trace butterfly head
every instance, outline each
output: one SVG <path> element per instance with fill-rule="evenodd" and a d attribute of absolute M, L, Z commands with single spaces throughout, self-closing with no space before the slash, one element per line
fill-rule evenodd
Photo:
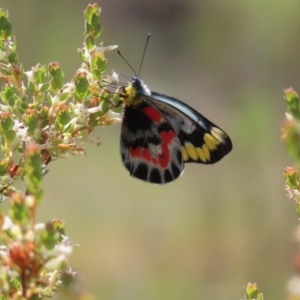
<path fill-rule="evenodd" d="M 129 83 L 125 88 L 125 86 L 121 87 L 120 93 L 120 97 L 123 102 L 125 106 L 136 106 L 140 105 L 143 101 L 143 96 L 149 96 L 151 95 L 151 91 L 149 89 L 138 76 L 133 76 Z"/>

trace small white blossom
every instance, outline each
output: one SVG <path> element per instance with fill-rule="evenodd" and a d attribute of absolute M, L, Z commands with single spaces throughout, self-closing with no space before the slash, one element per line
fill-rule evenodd
<path fill-rule="evenodd" d="M 10 229 L 13 225 L 13 223 L 10 217 L 6 216 L 5 215 L 4 220 L 2 227 L 2 230 L 5 231 Z"/>
<path fill-rule="evenodd" d="M 102 81 L 114 84 L 118 84 L 119 82 L 119 75 L 114 71 L 113 71 L 112 75 L 105 75 L 102 77 Z"/>
<path fill-rule="evenodd" d="M 298 275 L 293 275 L 289 280 L 286 286 L 287 292 L 289 296 L 293 296 L 295 297 L 300 296 L 300 276 Z"/>
<path fill-rule="evenodd" d="M 60 255 L 56 257 L 55 258 L 48 261 L 44 266 L 44 268 L 48 271 L 53 271 L 59 267 L 66 259 L 66 256 L 64 255 Z"/>
<path fill-rule="evenodd" d="M 77 123 L 83 124 L 86 123 L 87 119 L 88 119 L 89 115 L 88 109 L 81 103 L 77 103 L 74 108 L 74 112 L 77 116 Z"/>
<path fill-rule="evenodd" d="M 34 73 L 33 71 L 26 71 L 28 72 L 24 72 L 27 77 L 29 82 L 32 81 L 33 81 L 33 77 Z"/>
<path fill-rule="evenodd" d="M 41 65 L 39 64 L 35 65 L 37 66 L 31 68 L 31 71 L 24 72 L 28 79 L 28 81 L 33 81 L 34 73 L 40 69 Z"/>
<path fill-rule="evenodd" d="M 65 256 L 69 256 L 72 252 L 73 251 L 72 246 L 72 245 L 65 243 L 61 243 L 57 245 L 56 244 L 55 248 L 58 252 L 65 255 Z"/>
<path fill-rule="evenodd" d="M 35 198 L 31 195 L 27 195 L 25 199 L 26 202 L 29 207 L 33 207 L 35 203 Z"/>
<path fill-rule="evenodd" d="M 48 138 L 44 144 L 38 145 L 40 150 L 51 149 L 54 147 L 54 143 Z"/>
<path fill-rule="evenodd" d="M 100 106 L 96 106 L 98 107 L 93 107 L 88 109 L 88 113 L 90 114 L 95 113 L 101 111 L 102 111 L 102 107 Z"/>
<path fill-rule="evenodd" d="M 38 223 L 34 225 L 34 231 L 39 232 L 40 232 L 44 231 L 46 226 L 45 223 Z"/>
<path fill-rule="evenodd" d="M 27 131 L 28 133 L 28 128 L 22 121 L 21 123 L 18 119 L 14 121 L 14 124 L 13 129 L 16 133 L 16 134 L 22 141 L 26 142 L 28 137 Z"/>
<path fill-rule="evenodd" d="M 44 128 L 44 132 L 47 134 L 49 139 L 51 140 L 57 136 L 58 132 L 55 128 L 54 125 L 50 125 L 52 126 L 48 126 Z"/>
<path fill-rule="evenodd" d="M 99 52 L 110 51 L 114 50 L 119 47 L 117 46 L 119 45 L 112 45 L 110 46 L 99 47 L 95 46 L 94 49 L 94 50 Z"/>

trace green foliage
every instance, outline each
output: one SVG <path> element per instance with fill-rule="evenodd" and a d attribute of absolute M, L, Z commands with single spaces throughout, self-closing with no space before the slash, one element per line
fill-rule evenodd
<path fill-rule="evenodd" d="M 285 90 L 285 98 L 288 112 L 286 114 L 282 131 L 282 138 L 289 154 L 295 163 L 295 166 L 287 167 L 284 172 L 284 176 L 286 180 L 286 189 L 288 192 L 289 197 L 294 199 L 296 203 L 296 209 L 299 219 L 300 217 L 300 177 L 299 173 L 300 161 L 300 103 L 298 94 L 291 88 Z"/>
<path fill-rule="evenodd" d="M 261 293 L 259 293 L 258 288 L 256 283 L 248 283 L 245 289 L 245 300 L 263 300 L 263 294 Z"/>
<path fill-rule="evenodd" d="M 116 47 L 96 47 L 96 39 L 101 35 L 100 9 L 96 3 L 88 6 L 84 14 L 86 23 L 84 36 L 85 40 L 84 48 L 79 50 L 83 63 L 69 82 L 65 82 L 64 73 L 58 62 L 50 62 L 47 66 L 38 64 L 29 71 L 24 71 L 18 56 L 16 42 L 12 37 L 12 26 L 9 21 L 8 14 L 4 9 L 0 8 L 0 79 L 2 83 L 0 109 L 0 134 L 2 157 L 0 164 L 0 202 L 9 197 L 9 209 L 7 213 L 0 212 L 0 234 L 1 240 L 0 271 L 0 299 L 47 299 L 66 286 L 70 290 L 75 289 L 74 273 L 68 265 L 68 258 L 72 252 L 73 246 L 66 234 L 64 222 L 58 219 L 44 223 L 36 223 L 36 212 L 43 195 L 42 182 L 51 161 L 66 157 L 69 153 L 80 154 L 85 152 L 82 140 L 86 139 L 96 126 L 112 124 L 118 119 L 119 115 L 112 112 L 116 107 L 110 104 L 115 96 L 106 88 L 109 83 L 118 80 L 116 76 L 102 75 L 106 68 L 107 63 L 103 51 L 112 49 Z M 14 185 L 19 180 L 24 182 L 24 191 L 17 190 Z"/>
<path fill-rule="evenodd" d="M 299 220 L 300 218 L 300 172 L 299 174 L 300 163 L 300 103 L 298 94 L 291 88 L 285 90 L 285 99 L 287 106 L 287 113 L 285 114 L 285 118 L 282 130 L 282 138 L 285 144 L 286 148 L 288 152 L 295 164 L 295 166 L 290 166 L 286 167 L 284 171 L 284 175 L 286 182 L 285 189 L 287 190 L 289 198 L 293 198 L 296 203 L 296 212 Z M 287 285 L 288 299 L 291 300 L 295 300 L 300 299 L 299 288 L 300 282 L 299 275 L 297 274 L 290 278 Z M 295 255 L 294 263 L 297 273 L 299 273 L 299 253 Z M 299 238 L 297 234 L 295 234 L 295 240 L 299 245 Z"/>

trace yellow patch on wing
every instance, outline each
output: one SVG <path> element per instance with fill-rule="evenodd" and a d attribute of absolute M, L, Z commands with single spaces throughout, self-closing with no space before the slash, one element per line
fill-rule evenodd
<path fill-rule="evenodd" d="M 197 153 L 201 161 L 206 162 L 207 160 L 207 159 L 202 149 L 203 148 L 198 147 L 196 148 L 197 152 Z"/>
<path fill-rule="evenodd" d="M 182 153 L 183 160 L 186 161 L 188 160 L 189 156 L 187 152 L 185 147 L 182 147 L 181 151 Z"/>
<path fill-rule="evenodd" d="M 226 137 L 225 133 L 218 128 L 214 127 L 211 130 L 211 132 L 212 136 L 216 138 L 220 143 L 224 143 L 224 139 L 222 138 Z"/>
<path fill-rule="evenodd" d="M 206 133 L 204 136 L 204 141 L 207 146 L 209 149 L 209 150 L 213 151 L 213 150 L 217 149 L 218 144 L 219 146 L 219 141 L 211 135 Z"/>
<path fill-rule="evenodd" d="M 207 160 L 209 161 L 210 159 L 210 152 L 208 146 L 205 144 L 203 144 L 202 149 Z"/>
<path fill-rule="evenodd" d="M 196 161 L 198 160 L 198 155 L 196 149 L 193 144 L 186 142 L 185 144 L 185 148 L 187 153 L 190 158 Z"/>

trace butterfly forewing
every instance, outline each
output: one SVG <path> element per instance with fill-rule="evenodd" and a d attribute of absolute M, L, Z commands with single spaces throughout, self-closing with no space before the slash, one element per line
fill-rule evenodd
<path fill-rule="evenodd" d="M 145 102 L 137 107 L 126 107 L 124 112 L 123 123 L 121 133 L 121 154 L 124 165 L 129 171 L 131 175 L 145 181 L 156 183 L 166 183 L 175 180 L 181 173 L 184 167 L 181 150 L 181 144 L 174 129 L 155 107 L 151 106 Z"/>

